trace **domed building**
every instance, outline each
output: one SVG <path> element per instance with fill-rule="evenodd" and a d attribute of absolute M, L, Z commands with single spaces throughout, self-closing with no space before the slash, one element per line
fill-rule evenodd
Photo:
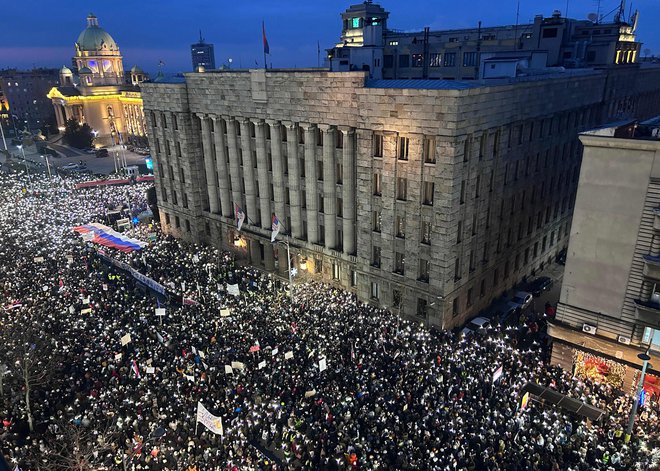
<path fill-rule="evenodd" d="M 98 18 L 91 13 L 87 18 L 87 26 L 79 35 L 75 45 L 75 55 L 72 62 L 77 70 L 77 76 L 69 67 L 63 66 L 60 72 L 60 86 L 51 89 L 47 97 L 52 100 L 59 129 L 63 128 L 67 120 L 75 119 L 82 123 L 87 123 L 97 134 L 94 143 L 98 145 L 114 145 L 122 143 L 133 143 L 137 145 L 147 145 L 144 116 L 139 85 L 148 77 L 137 65 L 131 69 L 130 77 L 125 77 L 121 52 L 116 42 L 110 34 L 99 26 Z"/>

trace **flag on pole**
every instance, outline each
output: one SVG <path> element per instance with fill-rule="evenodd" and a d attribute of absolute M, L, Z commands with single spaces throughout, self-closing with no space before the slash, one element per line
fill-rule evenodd
<path fill-rule="evenodd" d="M 138 379 L 140 378 L 140 374 L 138 366 L 136 360 L 133 359 L 132 362 L 132 369 Z"/>
<path fill-rule="evenodd" d="M 197 413 L 197 422 L 199 422 L 203 425 L 214 434 L 224 435 L 223 425 L 222 422 L 222 418 L 217 416 L 212 415 L 202 404 L 201 402 L 198 402 Z"/>
<path fill-rule="evenodd" d="M 280 222 L 275 213 L 272 213 L 272 231 L 271 242 L 274 242 L 280 230 Z"/>
<path fill-rule="evenodd" d="M 263 20 L 262 22 L 262 32 L 263 44 L 264 54 L 269 54 L 269 44 L 267 40 L 265 29 L 265 24 Z"/>
<path fill-rule="evenodd" d="M 237 225 L 237 230 L 240 231 L 244 220 L 245 218 L 245 214 L 242 210 L 239 205 L 235 203 L 235 218 Z"/>

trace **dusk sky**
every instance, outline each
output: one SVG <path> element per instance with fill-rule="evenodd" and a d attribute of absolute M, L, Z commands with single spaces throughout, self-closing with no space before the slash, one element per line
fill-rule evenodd
<path fill-rule="evenodd" d="M 27 3 L 3 1 L 2 24 L 0 31 L 0 68 L 14 67 L 23 68 L 70 65 L 76 39 L 87 23 L 85 19 L 90 11 L 98 16 L 100 25 L 114 37 L 122 51 L 126 70 L 136 64 L 153 73 L 161 59 L 167 72 L 189 71 L 191 66 L 189 45 L 197 40 L 200 27 L 206 40 L 215 44 L 217 66 L 232 58 L 234 67 L 255 67 L 255 61 L 262 67 L 261 20 L 265 21 L 271 52 L 269 61 L 274 67 L 317 66 L 317 40 L 323 50 L 330 47 L 338 40 L 341 26 L 340 13 L 353 3 L 349 0 L 252 0 L 231 2 L 224 0 L 116 0 L 111 2 L 94 0 L 67 0 L 63 2 L 31 0 Z M 425 25 L 435 29 L 449 29 L 475 26 L 480 19 L 484 26 L 515 24 L 517 0 L 474 0 L 463 2 L 446 2 L 438 0 L 384 0 L 379 3 L 390 12 L 389 27 L 404 30 L 421 30 Z M 641 11 L 637 40 L 643 41 L 642 51 L 648 48 L 654 55 L 660 55 L 660 29 L 653 26 L 660 23 L 658 0 L 636 0 L 632 7 Z M 549 1 L 520 0 L 519 24 L 532 22 L 535 14 L 551 15 L 553 10 L 566 11 L 567 0 Z M 597 8 L 596 0 L 569 0 L 568 16 L 583 19 Z M 617 7 L 618 0 L 602 0 L 600 10 L 604 15 Z"/>

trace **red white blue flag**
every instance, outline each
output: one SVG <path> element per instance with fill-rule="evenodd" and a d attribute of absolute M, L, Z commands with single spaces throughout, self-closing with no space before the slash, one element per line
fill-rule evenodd
<path fill-rule="evenodd" d="M 237 224 L 237 230 L 240 231 L 244 220 L 245 218 L 245 214 L 238 204 L 235 203 L 235 217 Z"/>
<path fill-rule="evenodd" d="M 137 362 L 134 360 L 132 360 L 132 369 L 138 379 L 140 378 L 140 374 Z"/>
<path fill-rule="evenodd" d="M 263 20 L 262 22 L 262 32 L 263 44 L 264 54 L 269 54 L 269 44 L 267 40 L 265 29 L 265 24 Z"/>
<path fill-rule="evenodd" d="M 280 222 L 274 212 L 272 215 L 272 229 L 271 242 L 274 242 L 276 238 L 280 231 Z"/>

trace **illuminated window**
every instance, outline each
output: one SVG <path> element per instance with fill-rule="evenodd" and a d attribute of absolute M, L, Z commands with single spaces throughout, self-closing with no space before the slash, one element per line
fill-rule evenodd
<path fill-rule="evenodd" d="M 102 63 L 103 70 L 105 73 L 110 72 L 112 72 L 112 63 L 108 60 L 103 60 Z"/>
<path fill-rule="evenodd" d="M 399 42 L 398 44 L 398 41 L 390 41 L 389 44 L 391 46 L 398 46 Z"/>
<path fill-rule="evenodd" d="M 351 18 L 351 27 L 355 29 L 356 28 L 360 28 L 360 18 L 355 17 L 357 18 Z"/>
<path fill-rule="evenodd" d="M 475 66 L 477 65 L 477 52 L 466 52 L 464 53 L 463 54 L 463 65 L 464 67 Z"/>
<path fill-rule="evenodd" d="M 97 60 L 89 60 L 87 64 L 88 68 L 94 73 L 98 73 L 99 72 Z"/>
<path fill-rule="evenodd" d="M 445 52 L 443 65 L 446 67 L 454 67 L 455 65 L 456 57 L 456 53 L 452 52 L 453 53 L 446 53 Z"/>
<path fill-rule="evenodd" d="M 406 54 L 401 54 L 403 55 L 399 55 L 399 67 L 402 68 L 408 68 L 410 65 L 410 56 Z"/>
<path fill-rule="evenodd" d="M 424 55 L 422 54 L 412 54 L 412 67 L 419 68 L 419 67 L 423 67 L 424 59 Z"/>
<path fill-rule="evenodd" d="M 440 67 L 442 64 L 442 55 L 439 53 L 431 53 L 430 56 L 430 67 Z"/>

